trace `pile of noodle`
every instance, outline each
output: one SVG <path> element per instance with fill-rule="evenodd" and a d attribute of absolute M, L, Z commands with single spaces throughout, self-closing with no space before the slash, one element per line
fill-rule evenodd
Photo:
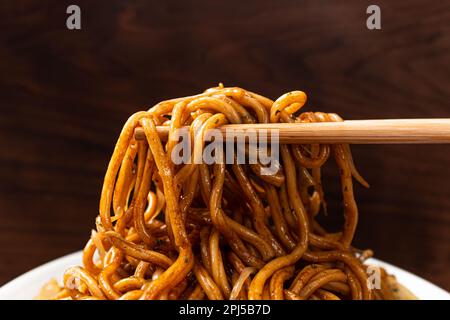
<path fill-rule="evenodd" d="M 53 281 L 43 288 L 40 298 L 65 299 L 269 299 L 398 299 L 399 284 L 382 270 L 379 288 L 371 289 L 368 270 L 363 261 L 372 255 L 370 250 L 361 251 L 351 247 L 358 220 L 358 210 L 353 191 L 353 179 L 366 186 L 368 185 L 355 169 L 349 146 L 344 144 L 280 145 L 280 168 L 274 175 L 261 175 L 262 164 L 209 164 L 195 162 L 175 165 L 169 157 L 178 139 L 170 139 L 181 127 L 188 126 L 191 137 L 192 159 L 199 156 L 207 143 L 204 138 L 207 130 L 229 124 L 321 122 L 343 121 L 338 115 L 318 112 L 299 112 L 307 100 L 304 92 L 296 91 L 286 93 L 275 101 L 244 89 L 219 85 L 197 95 L 165 101 L 157 104 L 148 111 L 138 112 L 128 119 L 117 142 L 105 176 L 96 226 L 83 251 L 83 265 L 70 268 L 64 274 L 62 286 Z M 344 224 L 339 232 L 331 233 L 315 219 L 327 210 L 321 180 L 321 168 L 333 158 L 338 168 L 342 191 Z M 169 126 L 169 139 L 163 142 L 157 132 L 156 126 Z M 137 126 L 144 129 L 146 139 L 136 140 L 134 133 Z"/>

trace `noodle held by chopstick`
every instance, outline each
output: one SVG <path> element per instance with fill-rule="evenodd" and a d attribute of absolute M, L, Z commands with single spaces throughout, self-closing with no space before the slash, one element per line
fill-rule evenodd
<path fill-rule="evenodd" d="M 279 145 L 279 166 L 269 176 L 261 173 L 268 168 L 262 163 L 243 163 L 227 149 L 225 154 L 214 153 L 216 163 L 206 163 L 201 156 L 210 143 L 207 134 L 225 124 L 322 122 L 343 121 L 338 115 L 318 112 L 299 112 L 307 100 L 305 92 L 297 91 L 286 93 L 275 101 L 241 88 L 227 88 L 221 85 L 197 95 L 164 101 L 145 111 L 132 115 L 125 124 L 117 142 L 104 179 L 96 227 L 83 251 L 83 267 L 73 267 L 65 272 L 63 286 L 57 291 L 53 282 L 47 298 L 96 299 L 292 299 L 391 299 L 392 278 L 381 272 L 381 288 L 370 288 L 367 267 L 360 258 L 365 255 L 351 246 L 358 222 L 358 210 L 353 191 L 353 178 L 367 186 L 354 165 L 349 146 L 341 144 L 329 145 Z M 344 224 L 340 232 L 331 233 L 315 219 L 319 215 L 328 213 L 320 170 L 333 157 L 338 167 L 342 190 Z M 189 126 L 187 143 L 193 153 L 181 155 L 186 162 L 174 162 L 171 156 L 178 151 L 179 129 Z M 169 126 L 169 137 L 165 143 L 160 139 L 156 126 Z M 142 126 L 146 140 L 135 140 L 134 130 Z M 250 146 L 245 146 L 245 158 L 253 156 Z"/>

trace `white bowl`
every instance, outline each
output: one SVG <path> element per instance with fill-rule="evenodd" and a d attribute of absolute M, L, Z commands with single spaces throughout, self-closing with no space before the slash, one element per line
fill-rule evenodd
<path fill-rule="evenodd" d="M 0 288 L 0 300 L 29 300 L 34 298 L 39 292 L 43 285 L 53 278 L 60 280 L 65 270 L 72 266 L 81 264 L 83 254 L 79 251 L 49 262 L 21 275 Z M 369 259 L 368 263 L 374 265 L 378 265 L 386 269 L 388 273 L 395 275 L 398 281 L 411 291 L 417 297 L 422 300 L 450 300 L 450 294 L 444 290 L 425 280 L 411 273 L 387 263 L 381 261 L 376 259 Z"/>

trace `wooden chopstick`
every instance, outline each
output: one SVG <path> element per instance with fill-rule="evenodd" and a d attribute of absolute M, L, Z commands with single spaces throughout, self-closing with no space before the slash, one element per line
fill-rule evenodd
<path fill-rule="evenodd" d="M 429 144 L 450 143 L 450 118 L 435 119 L 394 119 L 372 120 L 349 120 L 341 122 L 299 123 L 247 124 L 241 124 L 225 125 L 219 128 L 223 133 L 228 129 L 233 129 L 238 136 L 250 132 L 247 130 L 255 130 L 257 134 L 270 139 L 270 134 L 260 130 L 278 130 L 280 143 L 289 144 L 326 143 L 332 144 L 337 143 L 366 144 Z M 158 126 L 157 129 L 162 139 L 167 139 L 169 131 L 169 127 L 165 126 Z M 135 139 L 140 140 L 145 139 L 145 134 L 142 128 L 139 127 L 135 129 Z"/>

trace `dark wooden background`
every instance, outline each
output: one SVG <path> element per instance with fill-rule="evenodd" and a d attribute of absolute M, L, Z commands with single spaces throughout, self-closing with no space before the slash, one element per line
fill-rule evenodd
<path fill-rule="evenodd" d="M 335 111 L 347 119 L 386 118 L 450 117 L 450 1 L 405 0 L 399 1 L 291 1 L 80 1 L 22 1 L 0 1 L 0 284 L 44 262 L 82 248 L 94 224 L 103 176 L 117 136 L 128 116 L 166 98 L 196 93 L 221 81 L 228 85 L 242 86 L 274 98 L 289 90 L 302 89 L 309 94 L 308 110 Z M 371 184 L 371 189 L 356 188 L 361 213 L 356 245 L 375 249 L 376 256 L 418 274 L 450 290 L 450 145 L 404 146 L 365 145 L 353 147 L 358 168 Z M 368 31 L 365 25 L 366 7 L 373 2 L 381 6 L 382 12 L 382 31 Z M 65 28 L 66 7 L 74 2 L 82 8 L 82 31 L 70 31 Z M 327 186 L 329 200 L 338 208 L 340 200 L 337 177 L 330 177 Z M 337 221 L 340 212 L 332 214 L 330 220 Z"/>

